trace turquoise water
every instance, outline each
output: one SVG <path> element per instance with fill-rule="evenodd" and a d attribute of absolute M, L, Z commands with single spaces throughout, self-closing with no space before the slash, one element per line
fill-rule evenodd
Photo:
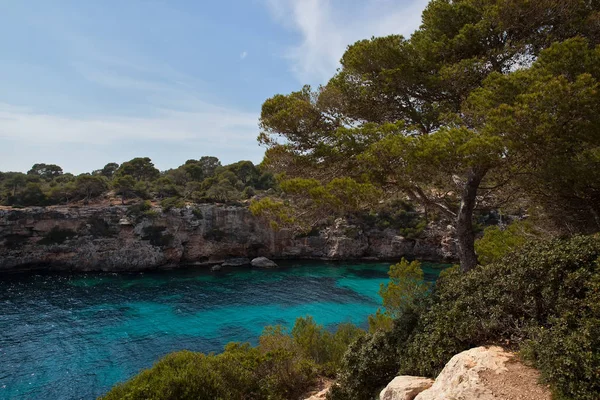
<path fill-rule="evenodd" d="M 183 270 L 163 272 L 124 274 L 63 274 L 6 276 L 0 280 L 0 399 L 91 399 L 103 394 L 116 383 L 127 379 L 169 352 L 185 349 L 204 352 L 218 352 L 230 341 L 247 341 L 255 343 L 264 326 L 276 324 L 291 326 L 298 316 L 312 315 L 318 323 L 332 328 L 341 322 L 351 322 L 364 326 L 368 315 L 375 312 L 380 303 L 378 293 L 379 285 L 386 281 L 389 264 L 307 263 L 287 263 L 278 269 L 230 269 L 213 273 L 203 270 Z M 433 280 L 439 271 L 435 266 L 425 264 L 426 279 Z"/>

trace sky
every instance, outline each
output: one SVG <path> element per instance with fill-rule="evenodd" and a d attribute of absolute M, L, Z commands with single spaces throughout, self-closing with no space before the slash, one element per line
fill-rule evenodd
<path fill-rule="evenodd" d="M 59 164 L 66 172 L 81 173 L 101 168 L 108 162 L 122 162 L 137 157 L 150 157 L 160 170 L 175 168 L 188 160 L 207 155 L 217 156 L 225 164 L 241 160 L 261 161 L 265 150 L 257 144 L 259 114 L 262 102 L 278 93 L 286 94 L 299 89 L 305 84 L 323 85 L 335 72 L 345 48 L 357 40 L 390 34 L 410 35 L 420 24 L 420 15 L 428 0 L 52 0 L 0 0 L 0 171 L 26 171 L 36 162 Z"/>

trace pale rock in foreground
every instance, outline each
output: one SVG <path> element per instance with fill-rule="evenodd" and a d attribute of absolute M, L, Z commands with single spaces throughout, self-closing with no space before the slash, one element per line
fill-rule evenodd
<path fill-rule="evenodd" d="M 269 259 L 265 257 L 256 257 L 258 258 L 254 258 L 251 262 L 252 267 L 266 268 L 277 268 L 278 266 L 276 263 Z"/>
<path fill-rule="evenodd" d="M 304 399 L 305 400 L 325 400 L 328 392 L 329 392 L 329 387 L 326 388 L 308 398 Z"/>
<path fill-rule="evenodd" d="M 513 353 L 508 352 L 500 347 L 477 347 L 458 354 L 451 358 L 434 382 L 427 378 L 404 376 L 397 377 L 380 393 L 380 400 L 475 400 L 550 400 L 552 396 L 548 387 L 539 383 L 539 371 L 520 363 Z M 418 382 L 423 382 L 423 386 L 419 387 Z"/>
<path fill-rule="evenodd" d="M 434 382 L 432 379 L 422 377 L 408 376 L 398 376 L 394 378 L 380 394 L 380 400 L 412 400 L 421 392 L 431 387 Z"/>
<path fill-rule="evenodd" d="M 480 372 L 489 371 L 499 374 L 507 371 L 505 365 L 507 361 L 511 359 L 512 355 L 500 347 L 494 346 L 489 348 L 483 347 L 479 347 L 468 350 L 458 354 L 451 358 L 437 378 L 431 388 L 420 393 L 414 400 L 422 400 L 463 399 L 498 400 L 490 389 L 486 387 L 480 376 Z"/>

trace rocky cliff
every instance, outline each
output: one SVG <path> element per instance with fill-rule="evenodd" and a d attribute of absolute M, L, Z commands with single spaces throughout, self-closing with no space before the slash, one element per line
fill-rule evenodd
<path fill-rule="evenodd" d="M 108 271 L 171 268 L 180 265 L 207 265 L 220 263 L 230 258 L 263 256 L 276 259 L 318 259 L 331 260 L 354 259 L 390 260 L 408 257 L 434 261 L 449 261 L 455 259 L 455 245 L 449 229 L 440 230 L 429 226 L 420 239 L 412 240 L 400 236 L 391 229 L 380 230 L 351 225 L 340 219 L 332 226 L 310 236 L 298 237 L 286 230 L 273 231 L 266 222 L 254 217 L 245 207 L 206 204 L 163 212 L 158 208 L 135 212 L 133 208 L 124 206 L 86 207 L 56 207 L 0 210 L 0 271 L 42 268 L 89 271 L 96 270 Z"/>

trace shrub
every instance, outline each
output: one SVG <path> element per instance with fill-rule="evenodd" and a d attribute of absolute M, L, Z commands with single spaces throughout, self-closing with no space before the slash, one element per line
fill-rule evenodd
<path fill-rule="evenodd" d="M 118 399 L 140 400 L 149 398 L 159 400 L 194 399 L 202 400 L 229 399 L 285 400 L 298 397 L 315 380 L 315 371 L 313 365 L 293 352 L 277 347 L 266 352 L 247 344 L 231 343 L 225 347 L 224 353 L 207 355 L 186 351 L 170 354 L 159 361 L 151 368 L 142 372 L 127 382 L 115 386 L 104 398 L 105 400 Z"/>
<path fill-rule="evenodd" d="M 492 262 L 496 262 L 509 253 L 517 250 L 525 244 L 528 239 L 534 238 L 537 234 L 532 224 L 527 221 L 515 221 L 503 229 L 498 226 L 491 226 L 484 229 L 484 236 L 475 241 L 475 247 L 479 260 L 483 264 L 488 264 Z"/>
<path fill-rule="evenodd" d="M 145 200 L 137 204 L 129 206 L 127 212 L 128 215 L 136 217 L 139 216 L 146 211 L 150 210 L 152 206 L 150 202 L 151 201 Z"/>
<path fill-rule="evenodd" d="M 163 212 L 167 212 L 173 208 L 182 208 L 185 206 L 185 202 L 180 198 L 176 197 L 170 197 L 161 201 L 160 204 L 163 210 Z"/>
<path fill-rule="evenodd" d="M 405 346 L 417 323 L 417 314 L 412 310 L 408 310 L 395 321 L 393 327 L 390 331 L 379 330 L 361 337 L 349 346 L 341 362 L 340 369 L 337 379 L 337 384 L 331 390 L 326 399 L 331 400 L 372 400 L 375 393 L 386 385 L 397 375 L 399 362 Z"/>
<path fill-rule="evenodd" d="M 497 262 L 477 268 L 466 274 L 459 274 L 457 267 L 444 271 L 438 280 L 433 295 L 421 301 L 419 306 L 408 310 L 415 315 L 412 323 L 400 322 L 409 317 L 405 311 L 395 322 L 392 331 L 378 331 L 363 338 L 352 345 L 344 357 L 339 375 L 339 386 L 332 391 L 330 399 L 371 399 L 379 388 L 396 374 L 436 376 L 453 355 L 473 347 L 495 343 L 517 349 L 541 371 L 542 376 L 552 387 L 558 399 L 597 399 L 600 387 L 600 239 L 591 237 L 575 237 L 528 244 Z"/>
<path fill-rule="evenodd" d="M 333 333 L 327 330 L 321 325 L 317 324 L 311 316 L 297 318 L 290 333 L 286 328 L 279 326 L 267 327 L 260 338 L 260 348 L 266 351 L 277 349 L 294 352 L 304 359 L 314 364 L 322 375 L 334 376 L 340 364 L 342 358 L 349 345 L 365 332 L 351 324 L 339 324 Z"/>

